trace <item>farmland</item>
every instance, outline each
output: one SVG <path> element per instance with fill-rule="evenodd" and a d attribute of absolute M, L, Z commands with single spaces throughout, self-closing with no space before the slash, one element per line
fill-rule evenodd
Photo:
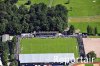
<path fill-rule="evenodd" d="M 21 53 L 24 54 L 29 54 L 32 53 L 30 54 L 35 53 L 75 53 L 75 57 L 78 57 L 78 51 L 77 42 L 75 38 L 34 38 L 30 39 L 21 39 L 20 43 L 21 45 Z"/>

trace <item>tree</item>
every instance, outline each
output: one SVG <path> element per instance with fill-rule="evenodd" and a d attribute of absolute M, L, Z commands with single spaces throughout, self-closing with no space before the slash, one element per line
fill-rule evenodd
<path fill-rule="evenodd" d="M 31 6 L 28 11 L 28 9 L 27 9 L 25 5 L 22 5 L 18 7 L 14 4 L 18 1 L 16 0 L 5 0 L 5 2 L 0 2 L 0 6 L 1 4 L 0 8 L 1 12 L 0 10 L 0 34 L 7 33 L 13 35 L 17 35 L 22 33 L 33 32 L 33 30 L 36 31 L 57 31 L 61 32 L 67 27 L 67 23 L 68 19 L 67 17 L 68 11 L 66 7 L 64 6 L 59 4 L 59 5 L 51 7 L 52 8 L 48 7 L 47 6 L 47 5 L 43 3 L 36 4 L 32 5 Z"/>
<path fill-rule="evenodd" d="M 69 29 L 68 34 L 72 35 L 75 31 L 75 29 L 73 25 L 71 25 Z"/>
<path fill-rule="evenodd" d="M 4 53 L 9 53 L 9 47 L 7 42 L 2 42 L 2 51 L 6 52 Z"/>
<path fill-rule="evenodd" d="M 18 66 L 18 62 L 15 60 L 11 62 L 10 66 Z"/>
<path fill-rule="evenodd" d="M 18 9 L 16 5 L 12 5 L 11 9 L 15 14 L 18 13 Z"/>
<path fill-rule="evenodd" d="M 10 2 L 12 4 L 18 3 L 16 2 L 19 0 L 3 0 L 6 2 Z"/>
<path fill-rule="evenodd" d="M 15 34 L 14 25 L 14 23 L 8 23 L 6 29 L 6 33 L 11 34 Z"/>
<path fill-rule="evenodd" d="M 0 23 L 0 34 L 4 34 L 6 30 L 6 26 L 5 23 Z"/>
<path fill-rule="evenodd" d="M 94 51 L 90 51 L 87 55 L 87 57 L 92 59 L 92 58 L 96 59 L 96 55 Z"/>
<path fill-rule="evenodd" d="M 58 17 L 56 19 L 56 27 L 57 29 L 56 30 L 60 32 L 64 31 L 63 30 L 63 21 L 61 21 L 62 19 Z"/>
<path fill-rule="evenodd" d="M 92 35 L 93 34 L 93 30 L 91 26 L 88 25 L 87 28 L 87 33 L 88 35 Z"/>
<path fill-rule="evenodd" d="M 2 51 L 3 49 L 1 56 L 1 60 L 3 64 L 3 66 L 7 66 L 8 60 L 8 53 L 9 49 L 8 48 L 8 44 L 4 42 L 3 44 L 2 42 Z"/>
<path fill-rule="evenodd" d="M 3 50 L 1 57 L 1 59 L 3 66 L 7 66 L 8 60 L 8 56 L 7 52 L 4 52 Z"/>
<path fill-rule="evenodd" d="M 94 34 L 97 35 L 98 34 L 97 27 L 95 27 L 94 30 Z"/>
<path fill-rule="evenodd" d="M 23 5 L 21 5 L 18 10 L 18 13 L 24 15 L 28 13 L 28 9 Z"/>
<path fill-rule="evenodd" d="M 18 0 L 10 0 L 10 1 L 12 4 L 17 3 Z"/>
<path fill-rule="evenodd" d="M 27 32 L 31 32 L 30 33 L 34 31 L 34 27 L 32 23 L 30 23 L 29 26 L 29 31 Z"/>
<path fill-rule="evenodd" d="M 5 3 L 4 2 L 0 2 L 0 11 L 5 11 L 6 9 Z"/>
<path fill-rule="evenodd" d="M 16 23 L 14 24 L 15 36 L 17 34 L 21 34 L 22 33 L 21 24 Z"/>
<path fill-rule="evenodd" d="M 22 24 L 22 31 L 23 33 L 27 33 L 29 28 L 29 24 L 25 22 Z"/>
<path fill-rule="evenodd" d="M 31 1 L 29 0 L 24 4 L 26 5 L 30 5 L 31 3 Z"/>

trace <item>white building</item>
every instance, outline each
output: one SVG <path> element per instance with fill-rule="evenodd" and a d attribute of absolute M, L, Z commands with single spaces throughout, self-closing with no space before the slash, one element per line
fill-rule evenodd
<path fill-rule="evenodd" d="M 9 35 L 9 34 L 6 34 L 2 35 L 2 42 L 6 42 L 6 41 L 14 39 L 12 38 L 14 37 Z"/>
<path fill-rule="evenodd" d="M 0 62 L 0 66 L 3 66 L 2 63 L 1 59 Z"/>
<path fill-rule="evenodd" d="M 4 66 L 3 65 L 0 57 L 0 66 Z"/>
<path fill-rule="evenodd" d="M 22 33 L 21 36 L 23 38 L 31 38 L 35 36 L 31 33 Z"/>

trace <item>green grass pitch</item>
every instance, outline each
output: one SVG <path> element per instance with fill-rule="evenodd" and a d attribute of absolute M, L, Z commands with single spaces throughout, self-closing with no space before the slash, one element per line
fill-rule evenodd
<path fill-rule="evenodd" d="M 31 38 L 29 39 L 21 39 L 20 43 L 21 47 L 21 53 L 24 54 L 41 53 L 74 53 L 76 58 L 77 56 L 78 58 L 78 53 L 77 40 L 74 38 Z"/>

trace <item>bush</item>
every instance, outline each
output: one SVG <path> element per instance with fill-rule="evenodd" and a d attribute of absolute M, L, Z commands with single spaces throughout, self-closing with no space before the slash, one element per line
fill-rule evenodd
<path fill-rule="evenodd" d="M 88 58 L 92 58 L 96 59 L 96 55 L 94 51 L 92 51 L 88 53 L 87 56 Z"/>
<path fill-rule="evenodd" d="M 29 0 L 24 4 L 26 5 L 30 5 L 31 3 L 31 1 Z"/>

